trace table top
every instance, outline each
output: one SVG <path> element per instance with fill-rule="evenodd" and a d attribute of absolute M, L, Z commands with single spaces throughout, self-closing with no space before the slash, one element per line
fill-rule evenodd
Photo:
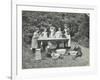
<path fill-rule="evenodd" d="M 69 40 L 66 38 L 40 38 L 37 40 L 42 41 L 47 41 L 50 40 L 48 41 L 55 40 Z"/>

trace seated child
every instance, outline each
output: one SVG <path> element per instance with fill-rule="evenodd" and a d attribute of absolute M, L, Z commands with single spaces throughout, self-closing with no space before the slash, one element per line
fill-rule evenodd
<path fill-rule="evenodd" d="M 41 33 L 40 38 L 47 38 L 47 28 L 44 28 L 44 31 Z"/>
<path fill-rule="evenodd" d="M 60 27 L 59 27 L 57 32 L 55 33 L 55 37 L 58 38 L 62 38 L 62 32 Z M 57 48 L 59 48 L 61 42 L 60 40 L 57 44 Z"/>
<path fill-rule="evenodd" d="M 77 51 L 77 53 L 75 57 L 75 58 L 83 56 L 82 55 L 82 51 L 80 47 L 79 46 L 75 46 L 74 51 Z"/>
<path fill-rule="evenodd" d="M 74 55 L 73 56 L 74 61 L 77 57 L 81 57 L 82 55 L 82 51 L 80 45 L 79 47 L 77 43 L 71 51 L 70 50 L 68 54 L 70 55 Z"/>
<path fill-rule="evenodd" d="M 44 38 L 44 39 L 48 38 L 47 33 L 47 28 L 44 28 L 44 30 L 41 34 L 39 38 Z M 41 45 L 42 48 L 42 52 L 43 50 L 44 52 L 47 45 L 47 42 L 43 41 L 41 43 L 42 47 Z"/>
<path fill-rule="evenodd" d="M 46 50 L 47 56 L 48 54 L 51 58 L 51 54 L 53 51 L 54 53 L 57 45 L 55 41 L 49 41 L 47 47 L 46 46 Z M 50 29 L 49 38 L 55 38 L 55 27 L 52 27 L 51 25 Z"/>
<path fill-rule="evenodd" d="M 61 28 L 58 28 L 58 30 L 55 35 L 56 38 L 62 38 L 62 33 Z"/>
<path fill-rule="evenodd" d="M 55 38 L 55 27 L 50 27 L 50 31 L 49 38 Z"/>

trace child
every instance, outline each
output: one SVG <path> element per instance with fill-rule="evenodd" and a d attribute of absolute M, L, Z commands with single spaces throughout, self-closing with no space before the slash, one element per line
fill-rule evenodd
<path fill-rule="evenodd" d="M 68 39 L 68 43 L 67 47 L 71 47 L 71 37 L 69 31 L 69 29 L 66 25 L 64 29 L 64 34 L 67 39 Z M 66 43 L 65 42 L 65 44 L 66 44 Z"/>
<path fill-rule="evenodd" d="M 81 57 L 82 56 L 82 52 L 81 48 L 77 45 L 76 47 L 75 45 L 74 51 L 77 51 L 77 53 L 74 59 L 78 58 L 76 57 Z"/>
<path fill-rule="evenodd" d="M 38 27 L 35 32 L 34 31 L 31 44 L 31 48 L 34 54 L 36 50 L 36 48 L 38 48 L 38 44 L 37 40 L 39 36 L 39 32 L 38 34 L 39 30 Z"/>
<path fill-rule="evenodd" d="M 44 28 L 44 30 L 41 34 L 40 37 L 43 38 L 47 38 L 47 28 Z"/>
<path fill-rule="evenodd" d="M 55 38 L 55 27 L 50 27 L 50 31 L 49 38 Z"/>
<path fill-rule="evenodd" d="M 44 28 L 44 30 L 41 34 L 40 38 L 46 39 L 47 37 L 48 39 L 47 32 L 47 28 Z M 42 47 L 41 45 L 42 49 L 42 51 L 45 51 L 45 47 L 47 46 L 47 42 L 43 41 L 41 43 Z"/>
<path fill-rule="evenodd" d="M 49 41 L 47 47 L 46 46 L 46 51 L 47 55 L 51 56 L 52 53 L 56 51 L 55 50 L 57 46 L 57 45 L 55 41 Z M 55 27 L 50 27 L 50 31 L 49 38 L 55 38 Z"/>
<path fill-rule="evenodd" d="M 56 38 L 62 38 L 62 32 L 60 27 L 59 26 L 58 30 L 55 35 Z"/>
<path fill-rule="evenodd" d="M 62 38 L 62 32 L 60 27 L 59 26 L 58 30 L 55 35 L 56 38 Z M 62 41 L 58 42 L 57 43 L 57 49 L 58 49 L 61 42 Z"/>
<path fill-rule="evenodd" d="M 73 58 L 74 61 L 77 57 L 82 57 L 82 53 L 83 55 L 81 48 L 78 44 L 75 44 L 72 48 L 72 50 L 68 52 L 68 55 L 73 55 L 72 59 Z"/>

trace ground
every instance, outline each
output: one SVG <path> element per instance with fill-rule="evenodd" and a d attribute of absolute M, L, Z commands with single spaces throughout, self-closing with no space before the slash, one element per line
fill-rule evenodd
<path fill-rule="evenodd" d="M 25 46 L 27 47 L 23 46 L 22 64 L 22 68 L 24 69 L 39 68 L 44 68 L 59 67 L 66 67 L 81 66 L 89 66 L 89 48 L 84 47 L 80 45 L 77 43 L 77 45 L 79 45 L 81 47 L 83 55 L 81 56 L 83 57 L 79 57 L 74 60 L 73 61 L 73 56 L 69 55 L 66 55 L 62 58 L 64 59 L 57 59 L 55 60 L 51 58 L 47 58 L 45 53 L 42 53 L 42 60 L 36 61 L 35 59 L 34 61 L 35 54 L 31 53 L 33 52 L 31 51 L 29 46 Z M 72 48 L 74 46 L 76 42 L 72 42 L 71 45 Z"/>

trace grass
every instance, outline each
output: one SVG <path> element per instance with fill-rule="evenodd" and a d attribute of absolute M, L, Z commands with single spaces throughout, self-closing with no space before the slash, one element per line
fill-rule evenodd
<path fill-rule="evenodd" d="M 81 56 L 83 57 L 79 57 L 74 60 L 72 58 L 74 57 L 70 55 L 68 56 L 69 55 L 64 55 L 63 59 L 60 59 L 60 58 L 56 60 L 55 60 L 51 58 L 46 57 L 46 53 L 45 52 L 41 54 L 42 56 L 42 60 L 38 61 L 37 61 L 33 58 L 35 58 L 35 53 L 34 55 L 30 49 L 30 46 L 29 45 L 25 47 L 24 45 L 23 47 L 23 51 L 22 55 L 23 53 L 22 58 L 22 68 L 24 69 L 39 68 L 44 68 L 59 67 L 66 67 L 81 66 L 88 66 L 89 64 L 89 48 L 84 47 L 80 45 L 77 43 L 77 45 L 79 45 L 81 47 L 83 55 Z M 72 42 L 71 45 L 72 48 L 76 43 L 77 42 Z"/>

